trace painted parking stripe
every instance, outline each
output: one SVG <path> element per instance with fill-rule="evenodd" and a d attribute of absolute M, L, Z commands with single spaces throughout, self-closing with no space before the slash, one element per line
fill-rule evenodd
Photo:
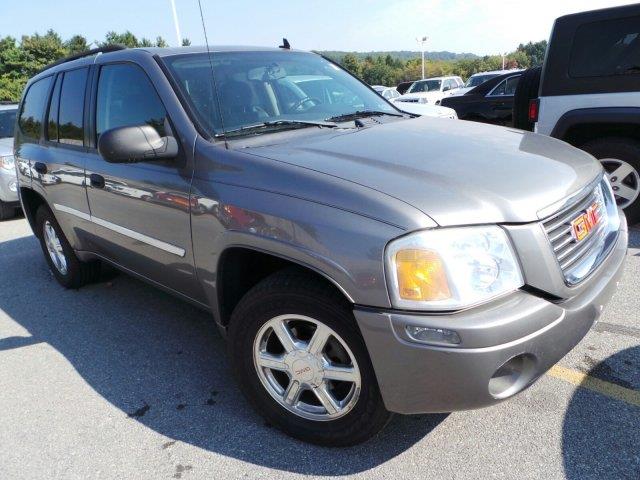
<path fill-rule="evenodd" d="M 601 394 L 606 396 L 635 406 L 640 407 L 640 391 L 627 388 L 602 380 L 592 377 L 584 373 L 557 365 L 554 365 L 546 374 L 550 376 L 572 384 Z"/>

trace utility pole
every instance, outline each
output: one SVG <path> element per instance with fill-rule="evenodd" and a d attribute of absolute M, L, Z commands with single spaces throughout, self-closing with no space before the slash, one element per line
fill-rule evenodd
<path fill-rule="evenodd" d="M 422 79 L 425 79 L 425 47 L 424 47 L 428 39 L 427 35 L 422 37 L 423 38 L 416 38 L 416 42 L 420 45 L 421 49 L 422 67 Z"/>
<path fill-rule="evenodd" d="M 181 46 L 182 44 L 182 40 L 180 31 L 175 2 L 175 0 L 170 0 L 173 15 L 175 30 L 176 30 L 177 46 Z"/>
<path fill-rule="evenodd" d="M 502 59 L 502 70 L 505 70 L 505 62 L 507 53 L 503 53 L 502 55 L 501 53 Z"/>

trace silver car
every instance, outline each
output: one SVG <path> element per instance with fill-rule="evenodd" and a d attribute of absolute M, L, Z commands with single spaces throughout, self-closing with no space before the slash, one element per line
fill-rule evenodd
<path fill-rule="evenodd" d="M 13 149 L 13 135 L 18 105 L 14 103 L 0 103 L 0 220 L 12 218 L 20 208 L 17 187 L 17 181 L 14 162 Z"/>

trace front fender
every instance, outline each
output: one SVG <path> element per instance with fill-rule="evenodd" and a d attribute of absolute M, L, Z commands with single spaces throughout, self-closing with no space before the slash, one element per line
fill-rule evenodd
<path fill-rule="evenodd" d="M 392 239 L 405 232 L 400 228 L 347 211 L 301 199 L 270 192 L 223 184 L 206 184 L 198 188 L 198 208 L 192 217 L 193 247 L 197 274 L 208 300 L 214 311 L 218 311 L 217 279 L 219 261 L 226 249 L 237 247 L 247 248 L 277 256 L 318 272 L 333 283 L 355 304 L 388 308 L 390 304 L 384 276 L 383 258 L 385 245 Z M 206 196 L 204 190 L 210 190 Z"/>

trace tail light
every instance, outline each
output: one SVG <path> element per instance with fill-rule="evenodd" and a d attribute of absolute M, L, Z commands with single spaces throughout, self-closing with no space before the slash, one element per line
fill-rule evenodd
<path fill-rule="evenodd" d="M 538 122 L 539 110 L 539 99 L 537 98 L 535 99 L 530 100 L 528 112 L 528 118 L 529 122 L 534 123 Z"/>

